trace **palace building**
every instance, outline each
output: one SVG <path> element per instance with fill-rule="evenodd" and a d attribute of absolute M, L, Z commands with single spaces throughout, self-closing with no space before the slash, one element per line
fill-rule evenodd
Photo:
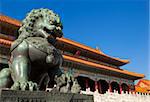
<path fill-rule="evenodd" d="M 137 84 L 135 86 L 135 91 L 138 92 L 145 93 L 149 93 L 150 95 L 150 80 L 142 79 L 140 80 L 139 80 Z"/>
<path fill-rule="evenodd" d="M 63 70 L 73 74 L 77 79 L 80 85 L 82 90 L 86 90 L 88 87 L 92 91 L 98 90 L 101 94 L 105 93 L 109 88 L 109 91 L 114 92 L 112 91 L 116 90 L 120 93 L 123 91 L 134 91 L 135 89 L 134 81 L 145 77 L 143 76 L 145 75 L 137 73 L 128 71 L 120 68 L 120 67 L 129 63 L 129 60 L 125 60 L 117 58 L 112 57 L 105 54 L 101 51 L 97 49 L 94 49 L 69 39 L 65 38 L 59 38 L 56 44 L 56 48 L 60 50 L 62 52 L 64 60 L 63 65 L 61 66 Z M 4 15 L 0 15 L 0 69 L 9 67 L 8 66 L 8 62 L 10 55 L 9 51 L 12 41 L 13 41 L 17 38 L 18 34 L 17 32 L 20 26 L 21 26 L 21 22 L 17 20 L 11 18 Z"/>

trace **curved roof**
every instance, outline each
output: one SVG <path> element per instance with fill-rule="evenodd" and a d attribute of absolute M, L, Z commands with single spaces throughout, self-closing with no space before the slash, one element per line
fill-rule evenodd
<path fill-rule="evenodd" d="M 11 46 L 12 42 L 12 41 L 7 40 L 3 39 L 0 38 L 0 44 L 7 46 Z"/>
<path fill-rule="evenodd" d="M 150 93 L 150 80 L 142 79 L 140 80 L 139 80 L 137 84 L 135 86 L 135 91 L 138 92 L 146 93 Z"/>
<path fill-rule="evenodd" d="M 141 78 L 145 77 L 144 76 L 144 74 L 142 74 L 126 71 L 128 70 L 123 70 L 117 69 L 107 66 L 106 66 L 92 62 L 77 58 L 65 55 L 63 55 L 63 57 L 64 59 L 79 63 L 87 65 L 93 67 L 100 68 L 113 71 L 120 73 L 129 75 Z"/>
<path fill-rule="evenodd" d="M 65 43 L 70 44 L 74 46 L 88 51 L 94 53 L 98 55 L 100 55 L 104 57 L 109 60 L 113 60 L 114 61 L 111 63 L 116 63 L 116 65 L 121 66 L 126 64 L 129 63 L 129 60 L 125 60 L 118 58 L 111 57 L 103 53 L 102 51 L 95 49 L 92 48 L 79 43 L 69 39 L 65 38 L 60 38 L 57 40 Z M 3 22 L 14 25 L 18 27 L 22 26 L 21 25 L 21 22 L 19 21 L 4 15 L 0 15 L 0 21 Z"/>
<path fill-rule="evenodd" d="M 69 39 L 65 38 L 58 38 L 58 40 L 72 45 L 78 47 L 79 47 L 88 51 L 92 52 L 96 54 L 101 55 L 105 57 L 113 60 L 117 62 L 117 61 L 122 63 L 120 65 L 120 66 L 125 64 L 129 63 L 129 60 L 125 60 L 118 58 L 111 57 L 103 53 L 102 51 L 98 50 L 92 48 L 79 43 Z"/>
<path fill-rule="evenodd" d="M 0 21 L 8 23 L 19 27 L 21 26 L 21 22 L 19 21 L 4 15 L 0 14 Z"/>

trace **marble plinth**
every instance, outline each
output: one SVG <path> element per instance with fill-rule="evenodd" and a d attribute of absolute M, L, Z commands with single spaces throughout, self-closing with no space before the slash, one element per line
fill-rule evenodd
<path fill-rule="evenodd" d="M 76 94 L 68 93 L 63 93 L 53 92 L 37 91 L 32 91 L 34 92 L 28 91 L 21 91 L 11 90 L 1 89 L 0 92 L 0 102 L 94 102 L 93 100 L 93 96 L 89 95 Z"/>

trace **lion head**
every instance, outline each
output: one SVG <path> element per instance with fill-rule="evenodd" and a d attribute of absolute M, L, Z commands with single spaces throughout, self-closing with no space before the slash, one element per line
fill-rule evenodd
<path fill-rule="evenodd" d="M 22 26 L 20 28 L 18 34 L 19 32 L 19 36 L 18 38 L 23 40 L 24 39 L 28 37 L 34 37 L 34 36 L 36 37 L 51 38 L 62 37 L 63 33 L 62 32 L 63 27 L 61 21 L 60 22 L 60 17 L 51 10 L 47 9 L 40 8 L 42 9 L 34 9 L 29 13 L 28 13 L 26 17 L 22 22 Z"/>
<path fill-rule="evenodd" d="M 62 24 L 60 20 L 60 17 L 51 10 L 47 9 L 46 9 L 40 8 L 42 9 L 34 9 L 29 13 L 27 14 L 26 18 L 22 21 L 22 25 L 19 29 L 18 32 L 19 34 L 18 39 L 16 39 L 13 43 L 11 47 L 11 51 L 17 47 L 23 40 L 29 37 L 41 37 L 45 38 L 53 45 L 55 42 L 57 37 L 59 37 L 59 38 L 63 36 L 62 30 L 63 28 Z"/>

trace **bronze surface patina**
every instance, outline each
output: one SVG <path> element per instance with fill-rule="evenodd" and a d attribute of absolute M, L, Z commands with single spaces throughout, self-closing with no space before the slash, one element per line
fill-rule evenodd
<path fill-rule="evenodd" d="M 9 68 L 5 68 L 1 70 L 0 75 L 0 88 L 10 88 L 13 90 L 31 90 L 29 91 L 38 90 L 44 90 L 48 87 L 50 83 L 56 83 L 56 87 L 55 90 L 62 92 L 68 92 L 77 93 L 80 91 L 80 87 L 76 79 L 63 73 L 60 69 L 60 67 L 63 61 L 63 58 L 60 52 L 53 46 L 55 46 L 56 38 L 59 37 L 59 38 L 63 36 L 62 29 L 63 29 L 62 24 L 60 20 L 60 17 L 52 11 L 48 9 L 35 9 L 28 13 L 26 17 L 22 22 L 22 26 L 20 28 L 18 32 L 19 34 L 18 39 L 15 40 L 11 46 L 11 57 L 9 63 Z"/>

